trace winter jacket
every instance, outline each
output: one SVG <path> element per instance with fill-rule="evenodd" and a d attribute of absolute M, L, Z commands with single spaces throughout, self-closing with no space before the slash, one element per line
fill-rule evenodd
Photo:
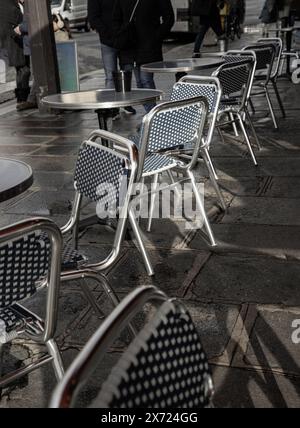
<path fill-rule="evenodd" d="M 217 0 L 193 0 L 191 10 L 192 16 L 208 16 L 212 14 L 217 8 L 219 1 Z"/>
<path fill-rule="evenodd" d="M 23 43 L 24 55 L 29 56 L 31 56 L 31 50 L 29 33 L 28 24 L 26 15 L 24 15 L 22 23 L 19 26 L 20 30 L 22 34 L 23 39 Z"/>
<path fill-rule="evenodd" d="M 163 59 L 162 48 L 163 41 L 168 35 L 174 24 L 175 20 L 173 8 L 170 0 L 140 0 L 134 19 L 134 23 L 136 38 L 136 43 L 134 47 L 130 46 L 126 49 L 120 52 L 120 59 L 121 65 L 127 64 L 135 62 L 138 66 L 148 63 L 160 61 Z M 116 0 L 113 16 L 114 30 L 117 33 L 128 23 L 137 0 Z"/>
<path fill-rule="evenodd" d="M 115 4 L 115 0 L 88 0 L 88 19 L 91 27 L 99 33 L 100 39 L 102 43 L 108 46 L 113 46 L 114 42 L 113 21 L 113 12 Z"/>
<path fill-rule="evenodd" d="M 0 0 L 0 49 L 6 50 L 10 66 L 20 67 L 25 65 L 25 59 L 23 51 L 23 42 L 22 37 L 19 36 L 14 32 L 14 28 L 20 24 L 23 20 L 23 15 L 18 4 L 18 0 Z"/>

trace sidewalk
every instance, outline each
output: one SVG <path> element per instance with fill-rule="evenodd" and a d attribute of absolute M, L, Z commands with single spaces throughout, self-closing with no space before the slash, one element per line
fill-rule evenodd
<path fill-rule="evenodd" d="M 300 318 L 300 294 L 299 290 L 300 266 L 300 144 L 299 102 L 300 88 L 283 79 L 279 84 L 287 110 L 287 119 L 281 119 L 278 111 L 280 130 L 275 132 L 267 113 L 264 98 L 257 105 L 257 117 L 255 123 L 264 149 L 258 154 L 259 167 L 254 167 L 243 144 L 230 136 L 223 143 L 216 138 L 212 147 L 212 152 L 229 209 L 226 215 L 217 210 L 217 199 L 204 176 L 207 209 L 214 213 L 211 219 L 219 247 L 213 250 L 206 245 L 197 231 L 186 232 L 183 222 L 154 221 L 152 234 L 145 235 L 156 273 L 154 280 L 147 277 L 140 256 L 131 243 L 126 242 L 120 262 L 109 274 L 109 279 L 116 292 L 122 297 L 139 285 L 154 283 L 170 295 L 183 299 L 197 324 L 213 369 L 216 389 L 215 406 L 223 407 L 300 407 L 300 346 L 292 343 L 293 321 Z M 0 117 L 0 155 L 24 160 L 33 167 L 35 174 L 35 185 L 20 198 L 1 205 L 0 226 L 35 215 L 49 216 L 62 225 L 70 214 L 70 207 L 73 196 L 72 174 L 79 145 L 89 132 L 98 127 L 94 112 L 60 114 L 56 116 L 32 112 L 19 114 L 12 108 Z M 77 283 L 62 286 L 60 304 L 58 339 L 66 368 L 100 323 L 88 306 Z M 51 366 L 36 371 L 3 391 L 0 407 L 46 407 L 55 382 Z M 107 254 L 111 236 L 108 231 L 91 227 L 81 239 L 82 250 L 94 261 Z M 18 340 L 7 351 L 4 367 L 6 371 L 40 355 L 43 350 L 28 342 Z M 126 136 L 132 134 L 144 114 L 141 107 L 135 117 L 124 116 L 115 124 L 114 131 Z M 96 374 L 103 380 L 126 345 L 127 337 L 123 335 Z M 173 80 L 170 75 L 157 75 L 157 86 L 169 94 Z M 174 50 L 166 56 L 170 58 L 189 57 L 192 47 L 188 45 Z M 106 314 L 112 310 L 100 289 L 94 286 L 93 291 Z M 233 47 L 246 44 L 257 36 L 247 35 Z M 85 396 L 92 397 L 96 392 L 95 379 Z M 87 85 L 98 87 L 98 81 L 87 80 Z M 43 296 L 38 299 L 35 309 L 40 308 Z M 205 173 L 199 168 L 199 178 Z"/>

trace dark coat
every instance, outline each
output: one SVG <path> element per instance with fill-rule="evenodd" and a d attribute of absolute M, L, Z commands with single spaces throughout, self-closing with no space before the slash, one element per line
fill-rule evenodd
<path fill-rule="evenodd" d="M 191 10 L 192 15 L 195 16 L 208 16 L 212 14 L 217 7 L 217 6 L 219 2 L 218 0 L 193 0 Z"/>
<path fill-rule="evenodd" d="M 23 15 L 18 5 L 18 0 L 0 0 L 0 48 L 6 50 L 7 52 L 10 66 L 20 67 L 25 65 L 25 59 L 23 51 L 23 42 L 22 37 L 15 34 L 14 29 L 17 26 L 21 23 L 23 19 Z"/>
<path fill-rule="evenodd" d="M 115 4 L 115 0 L 88 0 L 88 19 L 91 27 L 99 33 L 100 39 L 102 43 L 108 46 L 113 46 L 114 42 L 113 21 L 113 13 Z"/>
<path fill-rule="evenodd" d="M 19 26 L 20 30 L 22 34 L 23 40 L 23 45 L 24 55 L 29 56 L 31 56 L 31 49 L 29 33 L 28 24 L 26 14 L 25 14 L 22 22 Z"/>
<path fill-rule="evenodd" d="M 136 43 L 133 49 L 129 46 L 127 50 L 120 52 L 120 59 L 121 65 L 129 64 L 134 62 L 139 65 L 163 60 L 162 46 L 163 41 L 168 35 L 174 24 L 175 20 L 173 8 L 170 0 L 141 0 L 136 12 L 134 22 L 136 37 Z M 116 0 L 113 19 L 114 19 L 114 28 L 115 32 L 120 31 L 124 25 L 128 23 L 137 0 Z"/>

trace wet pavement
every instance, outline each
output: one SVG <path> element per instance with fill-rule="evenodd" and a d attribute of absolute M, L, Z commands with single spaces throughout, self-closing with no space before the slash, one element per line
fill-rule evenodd
<path fill-rule="evenodd" d="M 205 200 L 218 244 L 217 248 L 211 249 L 203 240 L 200 231 L 185 231 L 185 222 L 155 219 L 152 234 L 144 234 L 157 276 L 151 279 L 147 276 L 139 254 L 131 242 L 125 242 L 119 263 L 108 274 L 111 284 L 121 298 L 135 287 L 145 284 L 155 284 L 170 295 L 182 299 L 191 312 L 201 336 L 212 366 L 216 389 L 215 406 L 224 407 L 300 407 L 300 345 L 292 342 L 293 321 L 300 318 L 300 294 L 299 289 L 300 267 L 300 121 L 300 87 L 282 78 L 279 85 L 287 111 L 287 119 L 282 119 L 277 109 L 280 130 L 274 130 L 263 99 L 258 102 L 255 122 L 263 148 L 257 155 L 260 166 L 254 167 L 243 143 L 228 133 L 225 144 L 215 137 L 211 151 L 228 206 L 228 213 L 222 213 L 203 169 L 199 168 L 198 175 L 205 185 Z M 0 225 L 4 226 L 16 221 L 36 215 L 49 216 L 62 226 L 69 215 L 74 193 L 72 175 L 80 142 L 98 125 L 94 112 L 72 113 L 54 115 L 35 112 L 17 113 L 9 103 L 0 112 L 0 155 L 23 160 L 32 166 L 36 178 L 31 190 L 16 199 L 0 205 Z M 66 368 L 100 323 L 89 307 L 76 282 L 62 286 L 57 336 Z M 51 366 L 38 370 L 3 390 L 0 407 L 46 407 L 55 383 Z M 94 226 L 85 232 L 81 239 L 81 249 L 94 261 L 107 253 L 112 237 L 111 232 Z M 4 371 L 17 367 L 43 353 L 43 349 L 23 340 L 17 340 L 6 352 Z M 122 115 L 121 120 L 114 122 L 114 132 L 127 136 L 133 133 L 143 116 L 143 109 L 139 107 L 137 116 Z M 126 345 L 128 339 L 125 334 L 110 352 L 97 374 L 103 379 Z M 167 97 L 173 83 L 173 76 L 157 75 L 157 86 L 165 91 Z M 173 50 L 167 54 L 168 58 L 181 58 L 190 56 L 192 46 L 187 45 Z M 105 314 L 112 310 L 98 286 L 90 285 Z M 87 87 L 97 87 L 103 77 L 99 74 L 86 82 Z M 34 309 L 40 308 L 43 302 L 42 294 L 33 305 Z M 242 43 L 251 42 L 256 35 L 246 35 Z M 88 393 L 92 397 L 97 387 L 93 384 Z"/>

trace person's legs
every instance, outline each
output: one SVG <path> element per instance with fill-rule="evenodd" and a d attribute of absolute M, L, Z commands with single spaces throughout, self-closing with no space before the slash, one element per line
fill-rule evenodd
<path fill-rule="evenodd" d="M 210 27 L 209 20 L 209 18 L 205 16 L 200 16 L 200 27 L 199 32 L 196 38 L 194 48 L 194 52 L 195 54 L 199 54 L 204 40 L 206 34 Z"/>
<path fill-rule="evenodd" d="M 103 44 L 101 44 L 102 59 L 103 61 L 106 79 L 106 89 L 113 89 L 115 88 L 114 84 L 113 73 L 117 71 L 118 71 L 118 52 L 116 49 Z"/>
<path fill-rule="evenodd" d="M 137 66 L 134 71 L 135 71 L 135 75 L 137 86 L 138 88 L 143 89 L 156 89 L 156 87 L 154 79 L 154 74 L 152 73 L 142 71 L 140 66 Z M 145 104 L 144 107 L 146 111 L 146 113 L 148 113 L 156 106 L 155 102 L 154 104 Z"/>
<path fill-rule="evenodd" d="M 211 27 L 218 37 L 219 38 L 223 36 L 224 36 L 224 30 L 223 32 L 221 17 L 218 9 L 217 9 L 215 10 L 214 10 L 210 18 L 210 25 Z"/>
<path fill-rule="evenodd" d="M 30 67 L 30 57 L 26 55 L 25 60 L 25 65 L 20 67 L 16 67 L 16 93 L 17 103 L 19 104 L 27 101 L 28 96 L 30 92 L 30 90 L 29 83 L 31 74 Z"/>

